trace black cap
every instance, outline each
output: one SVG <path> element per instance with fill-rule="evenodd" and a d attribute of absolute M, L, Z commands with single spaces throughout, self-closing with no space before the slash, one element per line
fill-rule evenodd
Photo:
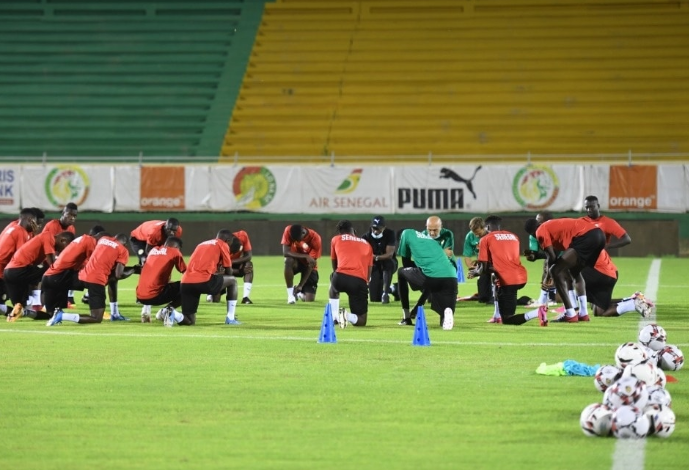
<path fill-rule="evenodd" d="M 371 227 L 376 229 L 380 228 L 385 227 L 385 220 L 383 216 L 377 216 L 375 217 L 374 217 L 371 223 Z"/>

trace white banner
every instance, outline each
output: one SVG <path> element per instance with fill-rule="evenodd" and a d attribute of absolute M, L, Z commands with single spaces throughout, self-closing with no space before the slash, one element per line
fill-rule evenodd
<path fill-rule="evenodd" d="M 19 165 L 3 164 L 0 167 L 0 213 L 4 213 L 17 214 L 20 210 L 20 188 L 21 168 Z"/>
<path fill-rule="evenodd" d="M 57 210 L 70 202 L 77 204 L 80 210 L 91 211 L 112 212 L 114 207 L 114 167 L 105 165 L 66 165 L 26 165 L 22 167 L 21 201 L 23 207 L 37 207 L 47 210 Z"/>
<path fill-rule="evenodd" d="M 115 166 L 115 187 L 114 191 L 115 199 L 115 211 L 139 211 L 140 191 L 140 170 L 138 165 L 134 166 Z"/>
<path fill-rule="evenodd" d="M 241 167 L 225 165 L 216 165 L 210 173 L 209 178 L 209 188 L 210 192 L 209 205 L 209 210 L 216 211 L 233 211 L 237 210 L 237 206 L 233 189 L 234 179 Z"/>
<path fill-rule="evenodd" d="M 395 167 L 393 171 L 395 176 L 393 192 L 395 200 L 395 209 L 397 213 L 490 212 L 529 211 L 547 210 L 560 211 L 572 210 L 583 196 L 583 173 L 576 165 L 504 165 L 500 166 L 462 165 L 460 166 L 413 166 Z"/>
<path fill-rule="evenodd" d="M 185 210 L 192 211 L 209 211 L 211 208 L 211 170 L 209 166 L 202 166 L 190 165 L 185 168 L 185 180 L 184 184 L 185 190 Z"/>
<path fill-rule="evenodd" d="M 597 197 L 602 210 L 605 211 L 609 210 L 609 184 L 610 174 L 609 165 L 590 165 L 584 167 L 585 194 L 584 198 L 589 195 L 592 195 Z M 583 197 L 581 204 L 573 209 L 579 211 L 583 209 Z"/>
<path fill-rule="evenodd" d="M 389 167 L 320 167 L 303 169 L 302 206 L 301 213 L 336 213 L 340 214 L 363 213 L 392 213 L 394 209 L 392 203 L 392 173 Z"/>
<path fill-rule="evenodd" d="M 659 165 L 657 171 L 657 193 L 658 197 L 657 208 L 659 211 L 672 212 L 683 212 L 687 210 L 686 200 L 686 195 L 688 186 L 685 186 L 685 171 L 683 165 Z"/>

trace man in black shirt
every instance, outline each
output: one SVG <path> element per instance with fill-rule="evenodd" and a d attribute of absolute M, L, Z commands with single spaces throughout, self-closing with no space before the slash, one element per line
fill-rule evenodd
<path fill-rule="evenodd" d="M 369 287 L 370 297 L 371 302 L 381 302 L 385 304 L 389 303 L 390 289 L 391 281 L 393 273 L 397 270 L 397 260 L 395 256 L 396 244 L 396 237 L 394 231 L 385 227 L 385 220 L 383 216 L 377 216 L 373 218 L 370 231 L 362 236 L 372 247 L 374 260 Z"/>

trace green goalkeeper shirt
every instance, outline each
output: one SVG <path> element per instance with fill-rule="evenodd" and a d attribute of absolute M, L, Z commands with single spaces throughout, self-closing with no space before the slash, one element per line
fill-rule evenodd
<path fill-rule="evenodd" d="M 457 271 L 439 243 L 428 235 L 413 229 L 407 229 L 402 232 L 397 253 L 404 258 L 411 258 L 419 269 L 428 277 L 433 278 L 455 278 L 457 275 Z"/>

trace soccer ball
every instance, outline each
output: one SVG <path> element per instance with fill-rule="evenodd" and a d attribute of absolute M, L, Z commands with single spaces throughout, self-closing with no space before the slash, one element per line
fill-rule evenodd
<path fill-rule="evenodd" d="M 296 298 L 301 301 L 305 301 L 305 296 L 302 292 L 298 292 L 300 293 L 297 293 Z"/>
<path fill-rule="evenodd" d="M 684 361 L 684 357 L 682 351 L 678 347 L 674 345 L 668 344 L 660 351 L 659 356 L 660 360 L 659 361 L 660 367 L 665 370 L 675 371 L 676 370 L 680 370 L 683 366 Z"/>
<path fill-rule="evenodd" d="M 666 332 L 661 326 L 654 324 L 648 324 L 639 333 L 638 337 L 639 343 L 655 351 L 659 351 L 665 347 L 667 338 Z"/>
<path fill-rule="evenodd" d="M 667 381 L 666 375 L 663 370 L 659 367 L 658 366 L 656 370 L 658 379 L 657 377 L 656 385 L 665 388 Z"/>
<path fill-rule="evenodd" d="M 665 389 L 661 387 L 656 385 L 657 386 L 648 387 L 648 395 L 649 395 L 646 407 L 653 405 L 671 406 L 672 399 L 670 393 Z"/>
<path fill-rule="evenodd" d="M 612 410 L 603 404 L 595 403 L 588 406 L 581 412 L 580 421 L 581 428 L 585 435 L 590 437 L 595 436 L 605 436 L 609 435 L 611 430 Z"/>
<path fill-rule="evenodd" d="M 657 372 L 657 366 L 649 360 L 646 360 L 641 362 L 630 364 L 624 370 L 622 376 L 625 377 L 634 377 L 644 382 L 647 386 L 651 385 L 655 385 L 658 379 Z"/>
<path fill-rule="evenodd" d="M 675 424 L 675 415 L 670 407 L 661 405 L 653 405 L 645 407 L 644 411 L 644 415 L 648 418 L 650 426 L 650 432 L 656 436 L 662 438 L 667 438 L 674 432 Z"/>
<path fill-rule="evenodd" d="M 618 438 L 632 438 L 637 439 L 646 437 L 650 431 L 651 425 L 648 416 L 641 411 L 641 409 L 635 406 L 623 406 L 613 412 L 612 417 L 611 430 L 613 435 Z"/>
<path fill-rule="evenodd" d="M 629 377 L 623 377 L 610 386 L 606 391 L 604 395 L 604 404 L 615 411 L 620 407 L 633 405 L 643 409 L 648 400 L 648 392 L 645 383 L 631 376 Z"/>
<path fill-rule="evenodd" d="M 602 365 L 596 372 L 594 378 L 594 385 L 596 389 L 602 392 L 605 392 L 605 390 L 622 376 L 622 370 L 616 366 L 612 365 Z"/>
<path fill-rule="evenodd" d="M 647 355 L 642 346 L 637 343 L 629 342 L 619 346 L 615 353 L 615 360 L 618 367 L 623 368 L 632 363 L 639 362 L 647 359 Z"/>

